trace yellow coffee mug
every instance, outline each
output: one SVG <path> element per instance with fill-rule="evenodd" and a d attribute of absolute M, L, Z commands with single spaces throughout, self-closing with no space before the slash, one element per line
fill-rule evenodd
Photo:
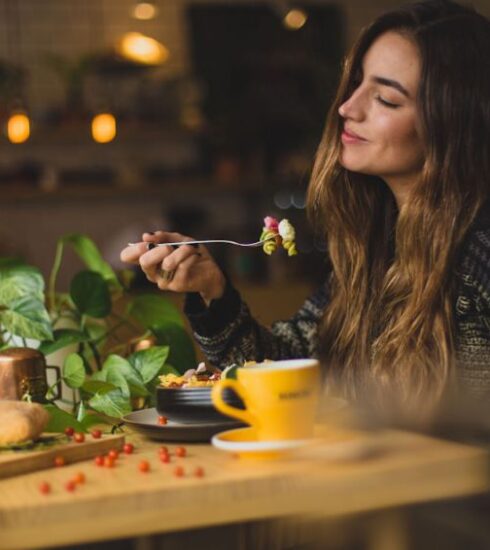
<path fill-rule="evenodd" d="M 312 437 L 320 387 L 320 373 L 318 361 L 313 359 L 295 359 L 262 363 L 251 366 L 237 369 L 237 380 L 224 379 L 216 383 L 212 390 L 212 399 L 215 406 L 220 412 L 249 424 L 255 428 L 258 439 L 263 441 L 289 439 L 303 439 Z M 222 394 L 226 387 L 235 391 L 245 404 L 245 410 L 236 408 L 224 402 Z"/>

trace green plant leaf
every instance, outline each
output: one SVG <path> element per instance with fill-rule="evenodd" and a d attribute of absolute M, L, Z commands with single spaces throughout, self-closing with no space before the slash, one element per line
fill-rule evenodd
<path fill-rule="evenodd" d="M 90 340 L 94 342 L 103 341 L 105 336 L 107 332 L 107 324 L 105 320 L 92 318 L 87 318 L 85 324 L 85 330 L 88 335 Z"/>
<path fill-rule="evenodd" d="M 170 354 L 167 361 L 176 367 L 181 375 L 189 369 L 195 368 L 197 363 L 194 343 L 184 327 L 178 324 L 171 322 L 162 322 L 160 326 L 153 330 L 159 345 L 170 345 Z"/>
<path fill-rule="evenodd" d="M 79 331 L 71 329 L 58 329 L 53 332 L 53 341 L 43 341 L 38 350 L 45 355 L 48 355 L 57 351 L 67 346 L 83 342 L 87 340 L 87 336 Z"/>
<path fill-rule="evenodd" d="M 8 332 L 17 336 L 25 338 L 30 338 L 38 340 L 49 340 L 53 338 L 51 323 L 48 313 L 43 302 L 34 297 L 25 296 L 9 302 L 8 309 L 0 310 L 0 321 Z"/>
<path fill-rule="evenodd" d="M 73 427 L 77 431 L 82 432 L 86 431 L 84 427 L 74 416 L 52 404 L 47 404 L 43 407 L 50 413 L 50 418 L 48 424 L 45 429 L 46 432 L 53 432 L 58 433 L 63 432 L 68 427 Z"/>
<path fill-rule="evenodd" d="M 106 418 L 105 417 L 95 413 L 91 411 L 88 411 L 83 420 L 81 423 L 87 431 L 93 426 L 103 424 L 108 424 L 108 422 Z"/>
<path fill-rule="evenodd" d="M 86 376 L 83 359 L 79 354 L 75 353 L 70 353 L 66 358 L 64 362 L 63 369 L 63 379 L 67 386 L 74 389 L 79 388 L 83 385 Z"/>
<path fill-rule="evenodd" d="M 34 267 L 22 264 L 8 264 L 0 268 L 0 304 L 8 304 L 20 298 L 28 296 L 32 298 L 36 298 L 43 303 L 44 299 L 44 280 L 40 271 Z"/>
<path fill-rule="evenodd" d="M 128 304 L 127 313 L 141 324 L 145 329 L 156 329 L 168 322 L 176 323 L 178 325 L 185 326 L 182 315 L 176 306 L 166 298 L 154 293 L 152 294 L 143 294 L 136 297 Z"/>
<path fill-rule="evenodd" d="M 93 394 L 98 393 L 103 394 L 118 388 L 113 384 L 105 381 L 93 379 L 93 375 L 90 379 L 86 379 L 81 388 L 82 390 Z"/>
<path fill-rule="evenodd" d="M 123 389 L 117 382 L 121 375 L 126 382 L 130 391 L 131 396 L 140 397 L 148 396 L 148 392 L 141 377 L 139 372 L 134 368 L 128 360 L 118 355 L 112 354 L 109 355 L 104 363 L 103 368 L 107 373 L 106 381 L 117 385 Z"/>
<path fill-rule="evenodd" d="M 106 381 L 116 386 L 121 392 L 125 397 L 130 397 L 131 393 L 128 382 L 124 376 L 116 367 L 112 366 L 106 369 Z M 110 393 L 109 391 L 105 393 Z"/>
<path fill-rule="evenodd" d="M 71 245 L 77 254 L 85 264 L 89 270 L 98 273 L 103 277 L 105 281 L 110 282 L 111 286 L 120 288 L 120 284 L 115 273 L 111 267 L 103 258 L 97 246 L 93 240 L 87 236 L 82 234 L 73 233 L 63 236 L 60 240 L 61 243 Z"/>
<path fill-rule="evenodd" d="M 155 378 L 166 361 L 169 355 L 170 350 L 169 346 L 155 346 L 150 348 L 135 352 L 127 359 L 131 364 L 139 373 L 145 385 Z"/>
<path fill-rule="evenodd" d="M 75 275 L 70 286 L 70 296 L 80 313 L 86 315 L 97 318 L 102 318 L 107 316 L 111 310 L 111 298 L 107 283 L 100 274 L 92 271 L 81 271 Z"/>
<path fill-rule="evenodd" d="M 87 413 L 83 400 L 81 401 L 80 401 L 77 414 L 77 420 L 82 423 L 83 423 L 83 419 L 84 419 Z"/>
<path fill-rule="evenodd" d="M 102 395 L 98 394 L 95 395 L 90 399 L 89 404 L 94 410 L 111 417 L 120 418 L 125 415 L 130 413 L 132 411 L 129 397 L 123 395 L 120 389 L 117 389 Z"/>

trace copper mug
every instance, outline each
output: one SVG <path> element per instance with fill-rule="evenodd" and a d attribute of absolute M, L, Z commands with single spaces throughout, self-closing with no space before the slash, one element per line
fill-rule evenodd
<path fill-rule="evenodd" d="M 20 400 L 25 394 L 29 394 L 33 401 L 43 403 L 47 402 L 46 394 L 48 390 L 48 386 L 46 374 L 47 369 L 54 369 L 56 372 L 56 394 L 49 400 L 55 400 L 61 398 L 61 373 L 59 367 L 55 366 L 47 366 L 43 354 L 37 350 L 29 348 L 18 347 L 4 350 L 0 352 L 0 400 L 12 399 L 13 400 Z"/>

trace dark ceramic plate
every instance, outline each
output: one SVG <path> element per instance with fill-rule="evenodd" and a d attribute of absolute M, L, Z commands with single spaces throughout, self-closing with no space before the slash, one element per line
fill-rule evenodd
<path fill-rule="evenodd" d="M 169 420 L 166 425 L 158 425 L 158 418 L 159 415 L 155 408 L 151 408 L 133 412 L 121 418 L 125 423 L 136 431 L 152 439 L 161 441 L 174 442 L 209 442 L 213 435 L 223 431 L 244 425 L 233 421 L 192 424 L 188 423 L 184 424 Z"/>
<path fill-rule="evenodd" d="M 211 397 L 211 387 L 183 388 L 171 388 L 157 387 L 156 392 L 156 408 L 159 414 L 165 416 L 169 419 L 181 423 L 209 423 L 217 422 L 236 423 L 236 419 L 224 415 L 215 409 Z M 242 401 L 238 398 L 234 392 L 229 389 L 225 389 L 223 393 L 223 398 L 226 403 L 234 407 L 242 409 L 244 408 Z"/>

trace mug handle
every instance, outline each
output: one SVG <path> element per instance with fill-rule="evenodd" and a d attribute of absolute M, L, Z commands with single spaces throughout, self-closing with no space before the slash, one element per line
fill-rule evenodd
<path fill-rule="evenodd" d="M 241 384 L 235 380 L 231 379 L 225 379 L 217 382 L 212 388 L 211 396 L 214 405 L 218 410 L 226 415 L 236 418 L 250 425 L 257 425 L 257 418 L 249 412 L 247 410 L 239 409 L 230 405 L 223 400 L 222 392 L 227 388 L 232 389 L 242 400 L 246 405 L 245 390 Z"/>
<path fill-rule="evenodd" d="M 57 391 L 56 395 L 51 398 L 50 401 L 61 399 L 62 392 L 61 379 L 61 374 L 60 367 L 56 366 L 48 366 L 50 365 L 46 366 L 46 370 L 49 369 L 54 369 L 56 372 L 56 387 Z"/>

